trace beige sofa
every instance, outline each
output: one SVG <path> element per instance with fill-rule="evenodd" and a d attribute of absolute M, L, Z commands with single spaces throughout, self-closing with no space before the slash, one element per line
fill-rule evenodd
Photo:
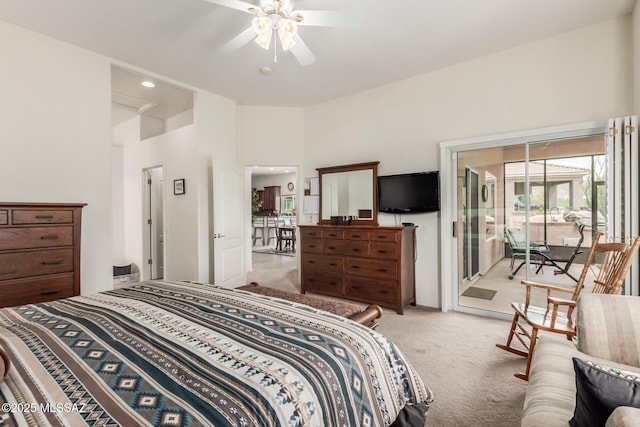
<path fill-rule="evenodd" d="M 569 420 L 573 417 L 576 403 L 576 381 L 574 371 L 573 358 L 634 372 L 640 372 L 640 297 L 609 295 L 584 294 L 578 299 L 577 314 L 577 345 L 562 337 L 543 332 L 534 352 L 522 416 L 522 426 L 568 426 Z M 619 406 L 607 420 L 607 426 L 640 426 L 640 409 Z"/>

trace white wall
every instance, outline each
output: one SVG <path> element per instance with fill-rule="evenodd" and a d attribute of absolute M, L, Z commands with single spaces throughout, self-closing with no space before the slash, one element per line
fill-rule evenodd
<path fill-rule="evenodd" d="M 631 20 L 628 16 L 598 24 L 526 45 L 309 108 L 305 110 L 305 144 L 303 176 L 315 176 L 315 167 L 380 160 L 379 175 L 439 169 L 439 142 L 476 136 L 608 118 L 628 114 L 632 109 Z M 403 215 L 401 221 L 417 223 L 417 301 L 420 305 L 439 306 L 439 238 L 438 213 Z M 395 225 L 394 216 L 379 214 L 380 225 Z"/>
<path fill-rule="evenodd" d="M 216 194 L 214 200 L 213 187 L 214 174 L 226 170 L 234 170 L 239 169 L 237 161 L 236 128 L 237 119 L 235 101 L 204 91 L 197 91 L 194 98 L 194 123 L 197 129 L 198 149 L 198 162 L 191 166 L 197 166 L 198 177 L 200 182 L 197 212 L 197 217 L 199 232 L 197 237 L 198 253 L 198 280 L 206 282 L 214 283 L 214 251 L 212 233 L 214 232 L 215 212 L 212 208 L 215 203 L 224 203 L 223 194 Z M 242 224 L 249 221 L 249 200 L 246 200 L 247 204 L 243 212 L 239 212 L 237 220 Z M 246 258 L 239 261 L 242 265 L 246 274 Z"/>
<path fill-rule="evenodd" d="M 87 294 L 112 288 L 112 256 L 111 131 L 110 92 L 110 64 L 106 58 L 4 22 L 0 21 L 0 49 L 2 56 L 0 73 L 0 200 L 15 202 L 87 202 L 82 215 L 81 268 L 82 293 Z"/>
<path fill-rule="evenodd" d="M 143 167 L 165 165 L 167 237 L 167 278 L 208 280 L 212 263 L 208 245 L 211 216 L 211 170 L 213 152 L 222 164 L 236 157 L 236 102 L 192 88 L 200 98 L 199 111 L 195 119 L 189 111 L 166 121 L 172 132 L 140 142 L 140 117 L 111 128 L 111 65 L 117 61 L 0 21 L 0 47 L 3 52 L 3 63 L 0 69 L 0 130 L 2 149 L 0 157 L 0 176 L 7 185 L 0 186 L 0 201 L 88 202 L 83 212 L 82 259 L 82 293 L 86 294 L 112 289 L 112 266 L 114 259 L 127 259 L 141 266 L 142 172 Z M 172 191 L 173 179 L 186 178 L 186 196 L 174 196 Z M 122 142 L 128 139 L 139 142 L 123 148 Z M 198 119 L 199 126 L 178 127 Z M 112 166 L 117 174 L 120 169 L 123 175 L 112 178 Z"/>
<path fill-rule="evenodd" d="M 299 166 L 297 179 L 294 183 L 295 187 L 293 192 L 296 196 L 296 209 L 298 218 L 300 218 L 303 182 L 299 172 L 304 160 L 304 109 L 298 108 L 266 107 L 256 106 L 237 106 L 237 159 L 240 164 L 246 166 L 256 165 L 265 166 Z M 247 269 L 252 270 L 251 257 L 252 242 L 251 238 L 252 228 L 250 217 L 251 213 L 250 198 L 246 197 L 247 206 L 245 210 L 248 216 L 246 220 L 246 244 L 245 253 Z M 246 194 L 250 194 L 252 186 L 251 182 L 246 182 Z M 290 194 L 285 185 L 281 185 L 281 194 Z M 246 180 L 249 181 L 250 172 L 246 171 Z"/>
<path fill-rule="evenodd" d="M 123 147 L 120 145 L 112 145 L 112 234 L 113 238 L 112 257 L 114 263 L 124 261 L 125 259 L 124 219 L 124 180 L 123 157 Z"/>
<path fill-rule="evenodd" d="M 296 108 L 237 106 L 237 127 L 238 159 L 241 164 L 248 165 L 280 166 L 301 165 L 303 160 L 304 144 L 304 110 Z"/>
<path fill-rule="evenodd" d="M 197 168 L 197 142 L 194 124 L 141 141 L 139 131 L 140 115 L 115 127 L 119 139 L 114 142 L 123 146 L 124 222 L 125 247 L 124 258 L 128 261 L 135 263 L 143 272 L 143 278 L 148 279 L 146 265 L 143 259 L 143 212 L 144 189 L 143 169 L 160 166 L 164 166 L 164 184 L 165 248 L 166 257 L 165 268 L 165 278 L 171 280 L 197 280 L 198 275 L 197 218 L 198 177 Z M 185 195 L 173 195 L 173 180 L 185 178 Z M 130 129 L 131 133 L 122 132 L 123 128 Z"/>

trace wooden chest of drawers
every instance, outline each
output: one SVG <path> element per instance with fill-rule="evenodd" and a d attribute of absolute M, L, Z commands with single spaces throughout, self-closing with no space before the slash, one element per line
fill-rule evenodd
<path fill-rule="evenodd" d="M 0 307 L 20 305 L 47 301 L 74 296 L 80 294 L 80 265 L 81 215 L 84 204 L 18 203 L 0 203 Z"/>
<path fill-rule="evenodd" d="M 301 274 L 301 291 L 330 295 L 375 304 L 394 309 L 402 315 L 404 304 L 415 303 L 415 271 L 414 252 L 416 227 L 323 226 L 300 226 Z"/>

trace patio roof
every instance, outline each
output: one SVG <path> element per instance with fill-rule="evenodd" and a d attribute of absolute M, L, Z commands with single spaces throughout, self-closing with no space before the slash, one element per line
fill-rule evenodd
<path fill-rule="evenodd" d="M 554 181 L 571 180 L 589 175 L 590 171 L 588 168 L 560 165 L 551 163 L 547 163 L 546 169 L 547 175 L 547 181 Z M 524 180 L 525 174 L 525 162 L 519 162 L 515 163 L 505 163 L 505 178 L 508 180 L 520 179 Z M 544 162 L 536 161 L 531 161 L 529 164 L 529 170 L 530 180 L 541 181 L 544 177 Z"/>

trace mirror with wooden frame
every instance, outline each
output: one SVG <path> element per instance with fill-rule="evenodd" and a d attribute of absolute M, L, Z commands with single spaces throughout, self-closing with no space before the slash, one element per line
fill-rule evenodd
<path fill-rule="evenodd" d="M 379 161 L 323 168 L 317 168 L 319 176 L 319 187 L 320 191 L 319 204 L 320 219 L 318 224 L 332 224 L 332 217 L 344 217 L 351 218 L 350 224 L 357 224 L 373 226 L 377 226 L 377 172 Z"/>

